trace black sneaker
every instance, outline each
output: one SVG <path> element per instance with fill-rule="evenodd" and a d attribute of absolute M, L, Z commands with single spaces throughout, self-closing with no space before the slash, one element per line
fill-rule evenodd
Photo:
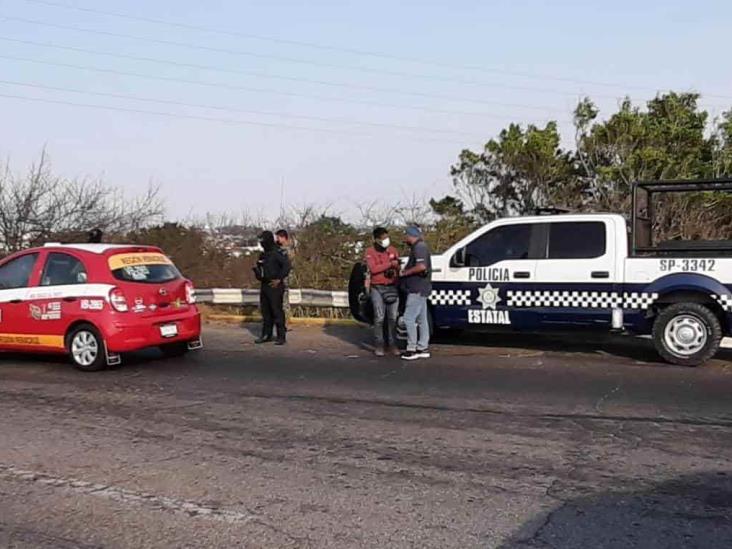
<path fill-rule="evenodd" d="M 420 357 L 418 353 L 414 351 L 405 351 L 405 352 L 401 354 L 401 359 L 404 360 L 411 361 L 419 359 Z"/>
<path fill-rule="evenodd" d="M 275 345 L 277 346 L 281 346 L 286 345 L 286 340 L 284 339 L 278 339 L 275 341 Z"/>
<path fill-rule="evenodd" d="M 272 341 L 272 337 L 265 337 L 263 336 L 256 339 L 255 339 L 254 343 L 257 344 L 262 344 L 267 343 Z"/>
<path fill-rule="evenodd" d="M 429 349 L 424 349 L 426 350 L 419 350 L 415 352 L 418 356 L 418 358 L 423 358 L 427 359 L 431 358 L 431 354 Z"/>

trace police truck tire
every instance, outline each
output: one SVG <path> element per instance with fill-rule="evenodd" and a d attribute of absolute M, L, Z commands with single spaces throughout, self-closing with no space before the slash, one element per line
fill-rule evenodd
<path fill-rule="evenodd" d="M 99 331 L 93 326 L 89 324 L 81 324 L 73 329 L 69 334 L 66 342 L 67 348 L 71 361 L 78 370 L 89 372 L 98 371 L 106 368 L 107 364 L 105 343 Z"/>
<path fill-rule="evenodd" d="M 369 324 L 373 324 L 373 306 L 365 291 L 366 276 L 367 268 L 365 264 L 358 262 L 353 267 L 349 279 L 348 291 L 349 307 L 351 314 L 357 321 Z"/>
<path fill-rule="evenodd" d="M 719 319 L 712 310 L 702 304 L 694 303 L 675 303 L 663 309 L 656 318 L 653 327 L 653 340 L 657 351 L 664 360 L 673 364 L 688 366 L 698 366 L 712 358 L 718 351 L 722 337 L 722 331 Z"/>

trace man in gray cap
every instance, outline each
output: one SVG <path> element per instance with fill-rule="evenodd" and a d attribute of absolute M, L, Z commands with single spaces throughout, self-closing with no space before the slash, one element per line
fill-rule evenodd
<path fill-rule="evenodd" d="M 423 240 L 421 230 L 415 226 L 409 226 L 406 231 L 405 241 L 411 248 L 410 255 L 404 270 L 400 276 L 402 287 L 407 294 L 406 308 L 403 316 L 407 331 L 407 348 L 401 359 L 412 361 L 421 358 L 430 358 L 429 343 L 430 335 L 427 299 L 432 290 L 431 279 L 431 256 L 428 246 Z"/>

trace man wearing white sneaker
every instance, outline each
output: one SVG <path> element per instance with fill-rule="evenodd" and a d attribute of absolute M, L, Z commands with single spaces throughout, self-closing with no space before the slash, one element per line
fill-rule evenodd
<path fill-rule="evenodd" d="M 422 358 L 430 358 L 429 343 L 430 338 L 429 315 L 427 300 L 432 288 L 431 281 L 431 256 L 428 246 L 423 240 L 421 230 L 415 226 L 409 226 L 406 231 L 405 241 L 411 248 L 409 258 L 404 270 L 400 276 L 401 284 L 407 295 L 406 308 L 403 316 L 407 332 L 407 349 L 402 355 L 402 359 L 410 361 Z"/>

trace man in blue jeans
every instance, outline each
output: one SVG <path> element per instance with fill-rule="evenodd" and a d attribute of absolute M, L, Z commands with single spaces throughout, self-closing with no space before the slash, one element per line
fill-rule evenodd
<path fill-rule="evenodd" d="M 431 280 L 431 255 L 428 247 L 422 237 L 421 230 L 415 226 L 409 226 L 406 231 L 405 241 L 411 248 L 409 258 L 404 270 L 400 276 L 402 287 L 407 294 L 406 307 L 403 316 L 407 332 L 407 349 L 402 355 L 402 359 L 411 361 L 422 358 L 430 358 L 429 343 L 430 335 L 428 306 L 427 301 L 432 289 Z"/>

